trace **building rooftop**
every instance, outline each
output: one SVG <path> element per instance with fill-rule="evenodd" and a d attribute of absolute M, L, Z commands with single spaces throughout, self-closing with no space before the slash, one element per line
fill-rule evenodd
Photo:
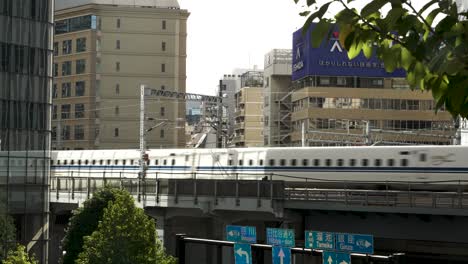
<path fill-rule="evenodd" d="M 60 10 L 79 6 L 89 4 L 115 5 L 122 6 L 132 6 L 147 7 L 166 8 L 179 9 L 180 6 L 177 0 L 55 0 L 55 10 Z"/>

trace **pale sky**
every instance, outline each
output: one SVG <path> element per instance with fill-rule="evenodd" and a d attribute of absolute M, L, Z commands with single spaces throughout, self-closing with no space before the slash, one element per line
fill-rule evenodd
<path fill-rule="evenodd" d="M 303 25 L 304 19 L 298 15 L 301 9 L 299 5 L 295 5 L 293 0 L 179 0 L 181 8 L 186 9 L 191 13 L 188 20 L 187 59 L 187 92 L 206 94 L 214 94 L 220 78 L 225 74 L 230 74 L 234 68 L 251 68 L 254 64 L 263 69 L 263 56 L 272 49 L 277 48 L 292 49 L 292 33 Z"/>

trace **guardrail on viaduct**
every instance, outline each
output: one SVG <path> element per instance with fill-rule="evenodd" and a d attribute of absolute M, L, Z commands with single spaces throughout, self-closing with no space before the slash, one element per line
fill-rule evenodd
<path fill-rule="evenodd" d="M 433 182 L 429 183 L 383 182 L 313 182 L 309 180 L 300 181 L 296 178 L 291 181 L 275 179 L 275 174 L 265 178 L 257 180 L 212 180 L 192 178 L 164 179 L 147 179 L 141 182 L 140 195 L 137 194 L 138 179 L 121 177 L 52 177 L 51 182 L 51 202 L 60 203 L 81 203 L 93 195 L 91 194 L 106 185 L 126 189 L 132 194 L 142 207 L 150 206 L 159 207 L 202 207 L 209 203 L 209 210 L 223 209 L 273 211 L 279 207 L 283 209 L 299 209 L 367 211 L 398 213 L 412 213 L 452 215 L 468 215 L 468 182 Z"/>

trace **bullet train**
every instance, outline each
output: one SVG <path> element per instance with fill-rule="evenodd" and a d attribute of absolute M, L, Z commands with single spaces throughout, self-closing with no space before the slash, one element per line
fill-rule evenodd
<path fill-rule="evenodd" d="M 146 178 L 173 179 L 179 178 L 256 180 L 273 178 L 277 180 L 319 182 L 420 182 L 444 182 L 458 184 L 468 181 L 468 146 L 362 146 L 358 147 L 300 147 L 278 148 L 241 148 L 219 149 L 151 149 L 146 151 L 145 172 Z M 53 151 L 51 163 L 52 177 L 85 177 L 108 178 L 117 177 L 134 178 L 138 177 L 140 151 L 131 149 L 122 149 L 118 150 L 97 150 Z"/>

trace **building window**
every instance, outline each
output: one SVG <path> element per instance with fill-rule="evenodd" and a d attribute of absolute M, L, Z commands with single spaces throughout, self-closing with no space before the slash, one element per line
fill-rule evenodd
<path fill-rule="evenodd" d="M 116 40 L 116 49 L 120 49 L 120 40 Z"/>
<path fill-rule="evenodd" d="M 119 137 L 119 128 L 115 128 L 114 131 L 114 137 Z"/>
<path fill-rule="evenodd" d="M 57 127 L 52 127 L 51 134 L 51 140 L 53 140 L 53 141 L 57 140 Z"/>
<path fill-rule="evenodd" d="M 84 118 L 84 113 L 85 109 L 84 104 L 75 104 L 75 118 Z"/>
<path fill-rule="evenodd" d="M 53 65 L 53 76 L 56 77 L 58 76 L 58 65 L 59 64 L 55 63 Z"/>
<path fill-rule="evenodd" d="M 116 62 L 116 63 L 115 67 L 117 72 L 121 71 L 120 70 L 120 62 Z"/>
<path fill-rule="evenodd" d="M 62 91 L 61 96 L 62 98 L 71 97 L 71 83 L 67 82 L 68 83 L 62 83 Z"/>
<path fill-rule="evenodd" d="M 166 66 L 163 62 L 163 64 L 161 64 L 161 72 L 165 72 L 166 70 Z"/>
<path fill-rule="evenodd" d="M 71 61 L 67 61 L 62 63 L 62 76 L 72 75 L 71 74 Z"/>
<path fill-rule="evenodd" d="M 165 116 L 165 107 L 161 107 L 160 110 L 160 114 L 161 116 Z"/>
<path fill-rule="evenodd" d="M 162 46 L 161 47 L 162 51 L 166 51 L 166 42 L 162 42 Z"/>
<path fill-rule="evenodd" d="M 115 92 L 116 94 L 120 94 L 120 85 L 118 84 L 116 84 L 115 88 Z"/>
<path fill-rule="evenodd" d="M 61 106 L 61 118 L 64 119 L 68 119 L 70 118 L 71 106 L 70 104 L 66 104 Z"/>
<path fill-rule="evenodd" d="M 76 52 L 85 52 L 86 50 L 86 38 L 80 38 L 76 39 Z"/>
<path fill-rule="evenodd" d="M 116 22 L 116 27 L 119 28 L 121 27 L 121 20 L 119 17 Z"/>
<path fill-rule="evenodd" d="M 72 40 L 66 40 L 62 42 L 62 55 L 64 55 L 71 54 L 72 50 Z"/>
<path fill-rule="evenodd" d="M 68 126 L 63 126 L 62 131 L 62 140 L 70 140 L 70 126 L 66 125 Z"/>
<path fill-rule="evenodd" d="M 86 67 L 86 60 L 82 59 L 81 60 L 77 60 L 76 63 L 76 74 L 81 74 L 85 73 Z"/>
<path fill-rule="evenodd" d="M 57 105 L 53 105 L 52 112 L 52 119 L 55 119 L 53 120 L 57 119 L 58 106 Z"/>
<path fill-rule="evenodd" d="M 162 29 L 165 30 L 166 30 L 166 20 L 163 20 L 162 23 Z"/>
<path fill-rule="evenodd" d="M 57 85 L 55 82 L 53 85 L 52 96 L 52 98 L 57 98 L 58 96 L 58 90 Z"/>
<path fill-rule="evenodd" d="M 84 96 L 85 94 L 85 81 L 79 81 L 75 83 L 75 96 Z"/>
<path fill-rule="evenodd" d="M 58 42 L 54 42 L 53 47 L 53 54 L 54 56 L 58 56 L 59 54 L 59 50 L 58 52 L 59 47 L 59 43 Z"/>
<path fill-rule="evenodd" d="M 164 138 L 165 137 L 165 133 L 164 129 L 161 129 L 160 132 L 160 138 Z"/>
<path fill-rule="evenodd" d="M 115 115 L 119 115 L 119 106 L 116 106 L 115 109 Z"/>
<path fill-rule="evenodd" d="M 75 125 L 74 130 L 74 139 L 77 140 L 84 140 L 84 126 L 82 125 Z"/>

